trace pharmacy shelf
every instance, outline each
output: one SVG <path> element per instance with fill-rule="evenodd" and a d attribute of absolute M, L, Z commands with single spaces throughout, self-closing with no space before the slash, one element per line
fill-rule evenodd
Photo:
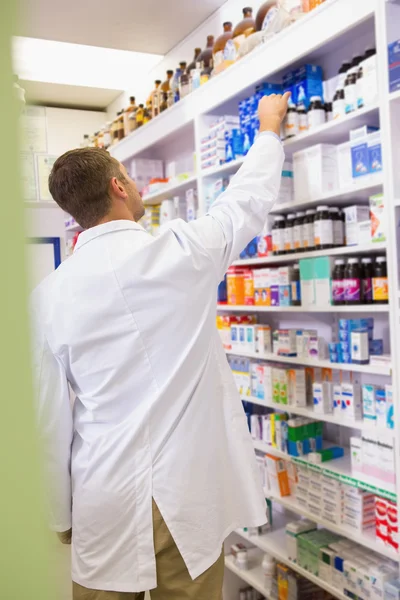
<path fill-rule="evenodd" d="M 299 465 L 306 466 L 313 470 L 345 484 L 365 490 L 390 500 L 396 502 L 396 486 L 391 484 L 360 473 L 359 477 L 352 473 L 349 453 L 343 457 L 319 464 L 315 464 L 310 461 L 307 456 L 299 457 L 294 457 L 272 446 L 260 441 L 254 441 L 254 446 L 255 450 L 266 454 L 270 454 Z"/>
<path fill-rule="evenodd" d="M 377 365 L 373 364 L 363 365 L 353 364 L 333 363 L 327 360 L 319 360 L 296 357 L 290 357 L 282 356 L 271 353 L 262 354 L 253 352 L 246 352 L 239 350 L 241 351 L 226 351 L 226 353 L 252 359 L 263 360 L 272 362 L 323 368 L 326 369 L 335 369 L 339 370 L 372 374 L 390 376 L 392 372 L 392 365 L 390 364 Z"/>
<path fill-rule="evenodd" d="M 339 419 L 331 414 L 318 413 L 314 411 L 312 407 L 296 407 L 289 405 L 278 404 L 251 396 L 242 396 L 241 398 L 243 402 L 249 402 L 264 407 L 320 421 L 361 431 L 367 434 L 372 434 L 374 433 L 378 435 L 393 438 L 394 434 L 394 430 L 385 429 L 371 426 L 372 425 L 362 420 Z M 264 451 L 266 446 L 262 443 L 258 449 Z"/>
<path fill-rule="evenodd" d="M 159 191 L 147 195 L 143 197 L 143 203 L 147 206 L 156 205 L 160 204 L 164 200 L 169 199 L 184 192 L 188 189 L 194 185 L 197 186 L 197 175 L 192 175 L 187 178 L 172 185 L 166 185 L 162 187 Z"/>
<path fill-rule="evenodd" d="M 347 538 L 388 558 L 398 562 L 400 561 L 400 554 L 390 547 L 383 545 L 376 539 L 375 530 L 365 533 L 361 533 L 354 529 L 341 525 L 334 524 L 320 517 L 316 517 L 314 513 L 308 511 L 298 504 L 294 496 L 280 497 L 268 494 L 268 498 L 278 503 L 286 509 L 313 521 L 319 525 L 337 534 Z"/>
<path fill-rule="evenodd" d="M 244 156 L 236 160 L 229 162 L 223 164 L 216 167 L 212 167 L 201 171 L 201 177 L 205 178 L 209 178 L 223 176 L 231 175 L 235 173 L 240 167 L 244 161 Z"/>
<path fill-rule="evenodd" d="M 350 114 L 340 119 L 326 123 L 314 129 L 301 134 L 283 142 L 285 153 L 287 156 L 313 145 L 321 143 L 339 144 L 349 140 L 349 129 L 356 128 L 365 125 L 378 125 L 379 121 L 379 107 L 376 105 L 370 107 L 366 107 Z M 217 167 L 207 169 L 200 172 L 203 178 L 209 177 L 225 176 L 234 174 L 244 162 L 244 156 L 234 161 L 226 163 Z"/>
<path fill-rule="evenodd" d="M 241 259 L 234 262 L 232 266 L 260 266 L 274 264 L 283 264 L 295 262 L 305 258 L 314 258 L 330 256 L 334 257 L 350 255 L 354 256 L 367 254 L 368 255 L 374 254 L 373 255 L 385 252 L 387 248 L 386 242 L 379 242 L 375 243 L 352 246 L 345 246 L 324 250 L 320 250 L 304 252 L 298 252 L 286 255 L 278 256 L 259 257 L 250 259 Z"/>
<path fill-rule="evenodd" d="M 249 542 L 257 547 L 264 552 L 269 554 L 274 557 L 277 561 L 284 563 L 295 571 L 331 594 L 331 595 L 340 600 L 348 600 L 347 596 L 340 592 L 324 580 L 314 575 L 301 567 L 289 559 L 286 547 L 286 538 L 285 527 L 257 536 L 250 536 L 246 531 L 239 529 L 235 532 Z M 258 575 L 258 571 L 254 574 L 254 578 Z"/>
<path fill-rule="evenodd" d="M 264 575 L 260 562 L 263 558 L 259 552 L 258 555 L 253 556 L 251 562 L 252 566 L 248 570 L 239 569 L 235 563 L 234 557 L 230 555 L 225 556 L 225 567 L 235 574 L 241 579 L 260 593 L 268 600 L 277 600 L 273 596 L 269 595 L 264 585 Z"/>
<path fill-rule="evenodd" d="M 352 202 L 358 204 L 368 201 L 370 196 L 380 193 L 383 187 L 383 178 L 381 173 L 373 175 L 366 175 L 361 178 L 351 186 L 347 188 L 336 190 L 332 192 L 315 199 L 310 199 L 299 202 L 284 203 L 276 204 L 271 212 L 273 214 L 281 214 L 303 209 L 311 208 L 320 205 L 326 204 L 330 205 L 345 206 Z"/>
<path fill-rule="evenodd" d="M 282 76 L 286 70 L 296 68 L 308 61 L 315 60 L 322 47 L 326 53 L 334 51 L 339 44 L 347 44 L 371 29 L 375 8 L 375 0 L 364 0 L 353 5 L 352 10 L 348 10 L 348 0 L 329 0 L 269 40 L 255 49 L 235 64 L 142 127 L 135 131 L 111 148 L 111 154 L 122 163 L 161 143 L 168 143 L 171 135 L 184 136 L 189 127 L 193 130 L 194 119 L 205 114 L 224 114 L 226 104 L 233 100 L 237 101 L 254 92 L 255 87 L 258 83 Z"/>
<path fill-rule="evenodd" d="M 394 101 L 400 101 L 400 90 L 397 90 L 397 91 L 390 93 L 390 101 L 396 102 Z"/>
<path fill-rule="evenodd" d="M 366 305 L 344 306 L 332 306 L 332 305 L 323 307 L 309 306 L 290 306 L 286 307 L 276 306 L 233 305 L 217 304 L 217 312 L 239 312 L 250 313 L 254 312 L 258 313 L 267 312 L 290 313 L 290 312 L 299 313 L 363 313 L 389 313 L 389 305 Z"/>

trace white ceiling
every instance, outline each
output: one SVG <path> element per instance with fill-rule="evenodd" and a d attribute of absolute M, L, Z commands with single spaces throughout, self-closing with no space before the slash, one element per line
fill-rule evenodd
<path fill-rule="evenodd" d="M 215 11 L 227 0 L 115 0 L 111 1 L 84 0 L 19 0 L 21 9 L 20 25 L 15 35 L 59 41 L 141 52 L 147 52 L 164 55 L 176 45 Z"/>
<path fill-rule="evenodd" d="M 38 104 L 46 106 L 50 106 L 91 110 L 103 110 L 121 94 L 121 90 L 115 90 L 91 87 L 68 85 L 64 85 L 42 82 L 21 80 L 20 84 L 25 90 L 27 103 L 32 104 Z"/>

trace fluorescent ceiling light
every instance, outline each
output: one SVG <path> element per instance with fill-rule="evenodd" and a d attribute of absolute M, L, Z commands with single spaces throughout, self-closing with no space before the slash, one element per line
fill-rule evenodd
<path fill-rule="evenodd" d="M 13 42 L 13 52 L 14 70 L 21 80 L 27 80 L 50 83 L 101 88 L 105 89 L 124 90 L 130 88 L 135 81 L 148 74 L 150 70 L 162 60 L 163 56 L 154 54 L 119 50 L 22 37 L 14 37 Z"/>

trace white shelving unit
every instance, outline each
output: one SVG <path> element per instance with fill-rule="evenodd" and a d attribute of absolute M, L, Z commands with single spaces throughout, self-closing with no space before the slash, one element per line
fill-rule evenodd
<path fill-rule="evenodd" d="M 385 337 L 385 346 L 391 350 L 392 361 L 390 365 L 333 365 L 327 361 L 307 361 L 293 358 L 240 354 L 245 357 L 296 365 L 315 366 L 353 372 L 365 382 L 373 377 L 373 382 L 392 383 L 395 402 L 395 430 L 385 432 L 390 437 L 394 437 L 397 485 L 392 486 L 351 473 L 349 456 L 323 464 L 320 468 L 339 480 L 394 500 L 400 492 L 400 371 L 391 367 L 400 364 L 400 260 L 398 228 L 400 217 L 400 144 L 397 137 L 400 127 L 400 91 L 389 94 L 387 45 L 399 37 L 397 25 L 400 21 L 400 3 L 377 0 L 327 0 L 320 7 L 280 33 L 155 119 L 131 134 L 111 149 L 112 155 L 127 165 L 132 158 L 176 158 L 189 149 L 197 155 L 197 173 L 188 180 L 146 197 L 144 202 L 150 206 L 182 192 L 189 187 L 197 187 L 200 215 L 205 213 L 205 189 L 210 182 L 235 173 L 244 159 L 202 171 L 199 162 L 200 141 L 213 117 L 228 114 L 237 114 L 239 101 L 253 93 L 256 85 L 263 81 L 280 81 L 285 72 L 307 63 L 321 64 L 327 78 L 334 76 L 343 62 L 372 44 L 376 46 L 379 65 L 379 101 L 376 105 L 364 108 L 340 120 L 330 122 L 285 142 L 284 147 L 288 158 L 297 151 L 319 143 L 341 143 L 349 140 L 349 130 L 364 125 L 379 125 L 381 130 L 384 168 L 382 175 L 364 177 L 347 189 L 339 189 L 322 197 L 289 204 L 277 204 L 272 212 L 281 214 L 322 204 L 337 206 L 365 203 L 376 193 L 384 193 L 389 226 L 387 243 L 348 247 L 323 251 L 237 261 L 235 265 L 252 266 L 289 264 L 305 257 L 332 256 L 365 256 L 383 254 L 387 255 L 390 300 L 388 305 L 271 307 L 218 305 L 218 311 L 224 314 L 257 313 L 261 323 L 269 323 L 274 326 L 321 329 L 326 333 L 340 316 L 374 316 L 380 337 Z M 261 568 L 261 552 L 268 552 L 339 599 L 346 598 L 330 585 L 289 561 L 285 546 L 283 520 L 275 530 L 262 536 L 249 538 L 244 532 L 239 533 L 260 550 L 250 571 L 239 571 L 230 557 L 226 558 L 226 568 L 268 597 L 265 590 Z M 369 431 L 368 425 L 362 421 L 339 421 L 332 415 L 315 415 L 311 408 L 282 407 L 277 408 L 298 415 L 324 421 L 331 429 L 361 434 Z M 376 551 L 388 558 L 399 560 L 395 552 L 376 543 L 373 536 L 359 535 L 345 528 L 321 521 L 321 525 Z M 299 508 L 292 499 L 273 498 L 274 502 L 300 516 L 313 517 Z M 255 441 L 255 449 L 259 452 L 269 452 L 286 459 L 289 455 Z M 277 409 L 258 398 L 242 398 L 268 408 Z M 306 460 L 292 458 L 293 462 Z"/>

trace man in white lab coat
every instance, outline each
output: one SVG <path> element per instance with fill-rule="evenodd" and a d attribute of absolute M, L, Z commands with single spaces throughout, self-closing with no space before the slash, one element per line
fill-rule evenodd
<path fill-rule="evenodd" d="M 124 166 L 100 149 L 82 149 L 68 152 L 56 161 L 48 182 L 54 200 L 86 229 L 79 238 L 74 254 L 38 287 L 33 295 L 34 367 L 38 389 L 40 430 L 45 440 L 46 465 L 50 480 L 49 509 L 51 525 L 67 543 L 72 535 L 72 572 L 74 600 L 141 600 L 144 590 L 151 590 L 152 600 L 221 600 L 223 572 L 222 544 L 227 535 L 239 526 L 258 526 L 265 522 L 265 503 L 244 412 L 215 325 L 217 286 L 232 261 L 261 230 L 278 194 L 284 155 L 279 135 L 281 122 L 287 110 L 287 95 L 264 97 L 259 106 L 260 133 L 243 165 L 207 215 L 192 223 L 174 220 L 154 239 L 137 222 L 143 214 L 143 203 Z M 71 412 L 68 383 L 77 397 Z"/>

